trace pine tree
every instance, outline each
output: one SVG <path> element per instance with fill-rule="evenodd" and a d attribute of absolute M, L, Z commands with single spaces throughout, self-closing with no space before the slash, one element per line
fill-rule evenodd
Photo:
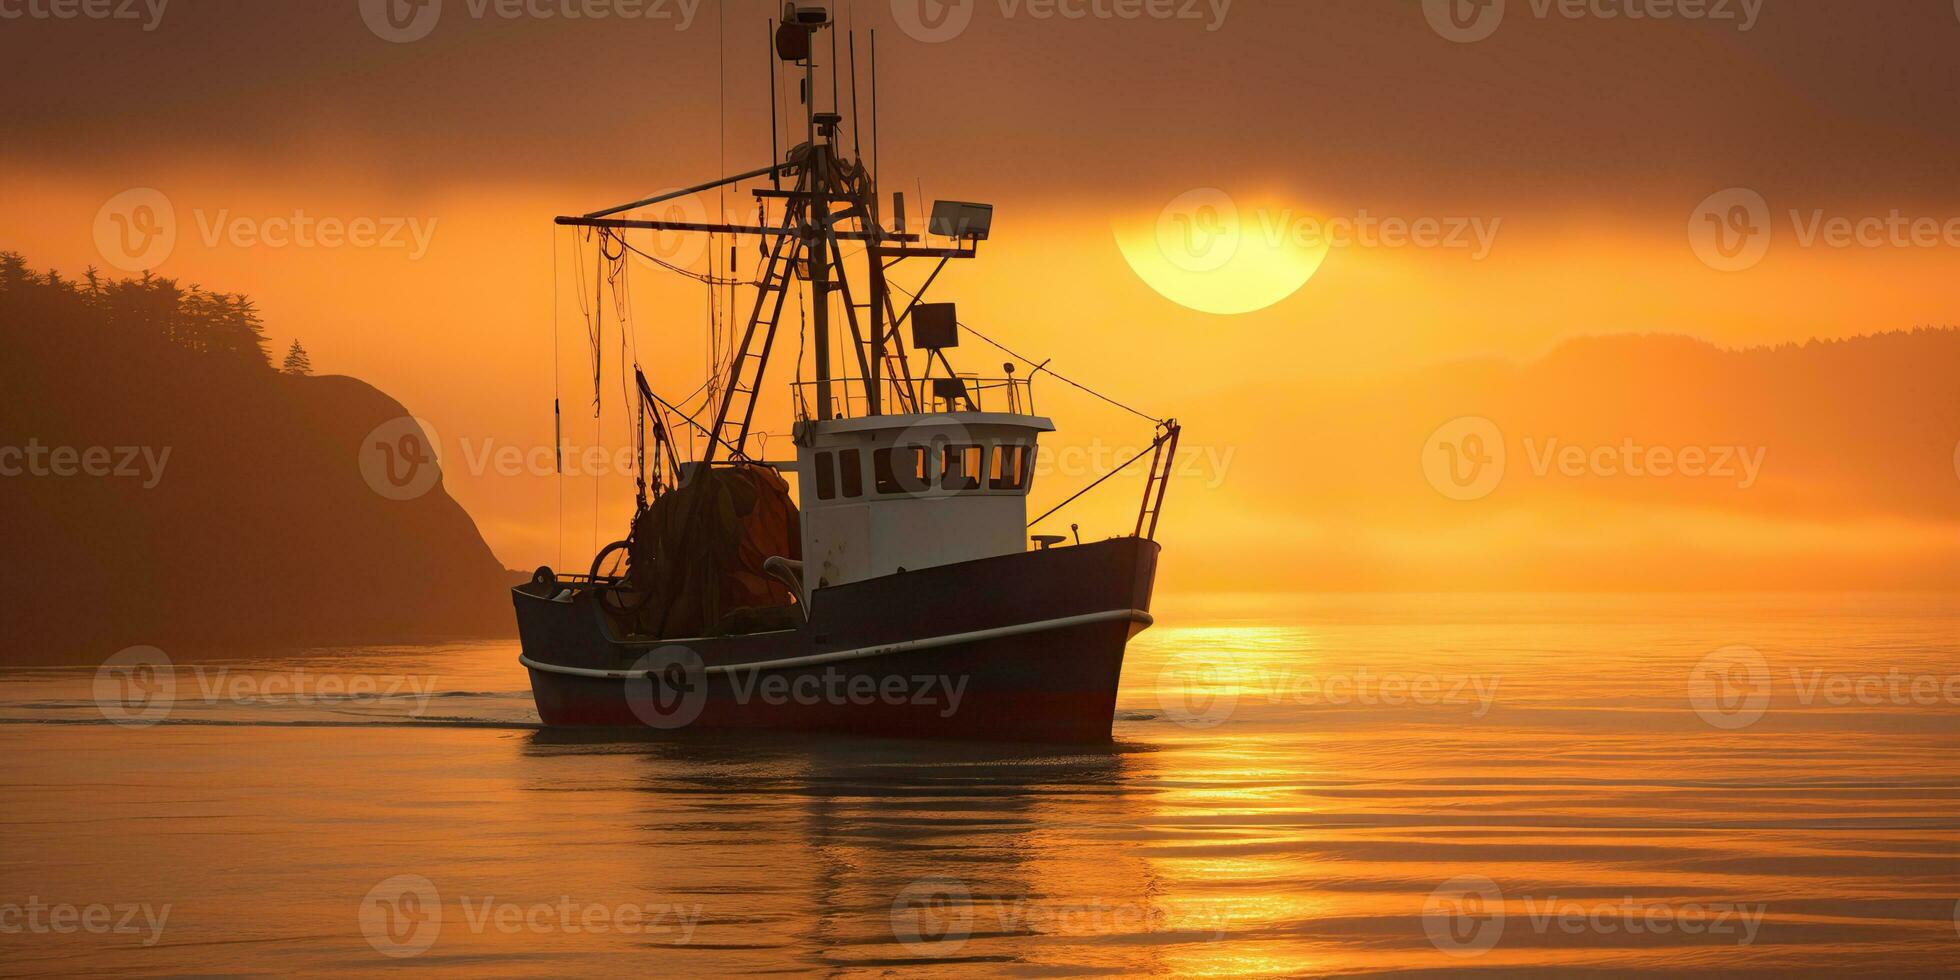
<path fill-rule="evenodd" d="M 282 370 L 285 374 L 297 376 L 306 376 L 312 374 L 312 369 L 309 355 L 295 338 L 284 361 Z"/>

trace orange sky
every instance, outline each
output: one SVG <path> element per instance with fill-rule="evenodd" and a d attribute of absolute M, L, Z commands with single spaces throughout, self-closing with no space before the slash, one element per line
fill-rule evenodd
<path fill-rule="evenodd" d="M 1870 4 L 1768 8 L 1746 33 L 1729 24 L 1544 20 L 1515 11 L 1494 38 L 1456 45 L 1429 30 L 1415 4 L 1257 5 L 1239 0 L 1216 32 L 1197 24 L 1042 20 L 983 3 L 962 36 L 939 45 L 909 38 L 877 2 L 852 13 L 877 24 L 886 188 L 1000 206 L 995 241 L 937 287 L 965 319 L 1007 344 L 1151 412 L 1185 421 L 1188 468 L 1168 512 L 1166 589 L 1189 590 L 1544 585 L 1539 566 L 1571 553 L 1576 567 L 1611 567 L 1613 587 L 1804 587 L 1817 570 L 1855 568 L 1841 584 L 1940 585 L 1933 569 L 1950 569 L 1960 475 L 1943 516 L 1907 515 L 1877 499 L 1834 516 L 1763 513 L 1754 497 L 1513 505 L 1428 514 L 1439 497 L 1422 481 L 1420 436 L 1408 447 L 1406 480 L 1430 500 L 1356 524 L 1325 477 L 1355 464 L 1301 452 L 1303 434 L 1425 431 L 1452 419 L 1314 415 L 1344 403 L 1334 394 L 1405 385 L 1408 372 L 1473 356 L 1530 362 L 1570 337 L 1619 332 L 1673 332 L 1734 347 L 1960 323 L 1960 244 L 1834 248 L 1802 241 L 1804 222 L 1822 216 L 1960 218 L 1950 181 L 1960 19 Z M 87 51 L 94 67 L 0 123 L 0 245 L 70 274 L 106 265 L 95 229 L 104 202 L 135 187 L 156 188 L 171 203 L 179 241 L 157 271 L 255 296 L 277 347 L 302 337 L 319 371 L 370 380 L 433 424 L 447 452 L 447 485 L 510 567 L 581 563 L 590 555 L 596 482 L 599 536 L 623 527 L 631 482 L 570 480 L 561 534 L 558 480 L 470 463 L 489 448 L 550 446 L 553 395 L 553 232 L 548 219 L 714 176 L 720 157 L 716 9 L 705 7 L 690 29 L 471 19 L 456 2 L 425 41 L 392 45 L 367 32 L 351 2 L 336 11 L 267 13 L 256 4 L 170 9 L 153 33 L 122 24 L 9 22 L 0 77 L 11 83 Z M 1148 442 L 1148 426 L 1049 382 L 1040 407 L 1062 426 L 1034 505 L 1055 502 L 1097 475 L 1092 463 Z M 635 271 L 640 351 L 666 393 L 690 390 L 699 379 L 704 309 L 699 289 Z M 1330 216 L 1470 224 L 1492 233 L 1480 248 L 1334 248 L 1294 292 L 1309 264 L 1272 229 L 1294 230 Z M 1744 271 L 1723 272 L 1698 257 L 1689 225 L 1710 194 L 1740 186 L 1762 193 L 1774 231 L 1769 253 Z M 1235 207 L 1242 239 L 1232 265 L 1194 273 L 1167 265 L 1159 231 L 1192 191 L 1217 191 Z M 760 13 L 731 1 L 729 171 L 759 164 Z M 258 233 L 272 218 L 394 219 L 428 234 L 399 248 L 246 243 L 215 228 L 238 219 Z M 558 276 L 559 378 L 568 443 L 596 441 L 575 409 L 589 397 L 587 357 L 568 267 Z M 1084 534 L 1123 531 L 1141 479 L 1088 502 Z M 1227 317 L 1189 306 L 1269 292 L 1272 305 Z M 1960 432 L 1951 418 L 1925 418 L 1926 444 L 1952 446 Z M 992 374 L 1002 357 L 970 340 L 963 366 Z M 597 442 L 619 446 L 619 413 Z"/>

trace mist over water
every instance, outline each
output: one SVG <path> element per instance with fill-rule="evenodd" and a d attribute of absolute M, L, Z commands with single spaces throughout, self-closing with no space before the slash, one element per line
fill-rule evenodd
<path fill-rule="evenodd" d="M 0 671 L 0 777 L 8 802 L 0 877 L 0 972 L 248 973 L 411 966 L 473 976 L 767 971 L 1272 975 L 1421 971 L 1939 974 L 1960 967 L 1960 766 L 1960 601 L 1948 596 L 1505 596 L 1272 597 L 1168 604 L 1131 649 L 1113 747 L 1094 749 L 921 744 L 817 738 L 619 737 L 539 730 L 514 644 L 310 651 L 257 661 L 203 662 L 176 650 L 171 702 L 146 728 L 108 721 L 90 669 Z"/>

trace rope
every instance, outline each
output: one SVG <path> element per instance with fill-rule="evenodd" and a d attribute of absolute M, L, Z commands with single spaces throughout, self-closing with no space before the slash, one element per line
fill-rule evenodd
<path fill-rule="evenodd" d="M 1037 368 L 1036 373 L 1045 373 L 1106 403 L 1157 425 L 1163 425 L 1166 421 L 1125 404 L 1058 373 L 1044 366 Z M 961 321 L 957 325 L 997 349 L 1023 362 L 1031 364 L 1035 363 L 1033 359 L 1016 352 Z M 898 283 L 889 283 L 916 301 L 920 296 Z"/>
<path fill-rule="evenodd" d="M 1131 459 L 1108 473 L 1027 525 L 1028 530 L 1034 528 L 1117 475 L 1123 472 L 1147 455 L 1158 449 L 1162 442 L 1161 438 L 1157 443 L 1139 453 Z"/>

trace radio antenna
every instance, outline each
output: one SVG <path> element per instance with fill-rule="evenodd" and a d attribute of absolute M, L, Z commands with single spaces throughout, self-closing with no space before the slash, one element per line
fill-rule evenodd
<path fill-rule="evenodd" d="M 855 34 L 851 33 L 849 40 L 850 69 L 852 77 L 851 93 L 853 98 L 852 127 L 854 155 L 861 164 L 862 154 L 860 136 L 861 128 L 859 119 L 858 86 L 858 71 L 855 52 Z"/>
<path fill-rule="evenodd" d="M 779 92 L 776 69 L 777 54 L 775 45 L 776 27 L 772 18 L 769 22 L 768 58 L 771 93 L 769 100 L 771 121 L 772 154 L 771 167 L 782 162 L 782 157 L 778 127 L 778 102 Z M 780 191 L 781 187 L 780 169 L 773 169 L 770 175 L 774 189 Z"/>
<path fill-rule="evenodd" d="M 872 174 L 875 187 L 882 172 L 879 163 L 878 110 L 878 78 L 876 54 L 876 31 L 874 26 L 870 31 L 871 104 L 871 112 L 873 135 L 873 161 Z"/>

